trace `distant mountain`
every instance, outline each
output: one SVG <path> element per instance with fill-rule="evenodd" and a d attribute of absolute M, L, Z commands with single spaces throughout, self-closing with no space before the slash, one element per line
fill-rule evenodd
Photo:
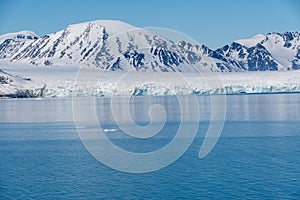
<path fill-rule="evenodd" d="M 231 46 L 227 45 L 222 48 L 218 49 L 211 54 L 212 57 L 222 60 L 227 63 L 229 63 L 237 68 L 244 70 L 251 71 L 281 70 L 293 70 L 300 69 L 300 34 L 296 32 L 286 32 L 282 34 L 278 33 L 269 33 L 266 35 L 257 35 L 252 38 L 248 39 L 237 40 L 230 45 Z"/>
<path fill-rule="evenodd" d="M 31 31 L 19 31 L 21 32 L 11 33 L 0 35 L 0 44 L 4 42 L 5 40 L 10 39 L 17 41 L 26 40 L 34 40 L 39 38 L 39 36 L 35 33 Z"/>
<path fill-rule="evenodd" d="M 0 36 L 0 60 L 9 62 L 24 63 L 41 66 L 64 65 L 80 64 L 89 67 L 94 67 L 114 71 L 128 70 L 147 71 L 157 71 L 168 72 L 173 71 L 188 72 L 192 72 L 196 69 L 212 71 L 254 71 L 277 70 L 291 70 L 300 68 L 300 37 L 298 32 L 287 32 L 283 34 L 275 33 L 270 33 L 266 35 L 259 35 L 249 39 L 239 40 L 214 51 L 203 45 L 202 46 L 191 44 L 185 41 L 175 42 L 163 37 L 154 34 L 147 30 L 135 27 L 119 21 L 103 20 L 95 21 L 71 25 L 60 31 L 40 37 L 33 32 L 25 31 L 17 33 L 7 34 Z"/>

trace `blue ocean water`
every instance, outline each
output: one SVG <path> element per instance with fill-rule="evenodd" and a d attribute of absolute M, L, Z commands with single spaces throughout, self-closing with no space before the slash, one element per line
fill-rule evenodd
<path fill-rule="evenodd" d="M 255 95 L 227 96 L 227 106 L 226 119 L 222 134 L 213 150 L 204 159 L 199 159 L 198 154 L 204 136 L 209 124 L 210 114 L 210 100 L 208 96 L 198 97 L 201 111 L 199 127 L 197 135 L 189 149 L 176 161 L 165 168 L 153 172 L 141 174 L 133 174 L 121 172 L 107 167 L 93 157 L 84 147 L 77 134 L 72 115 L 72 99 L 20 100 L 0 100 L 0 199 L 225 199 L 300 199 L 300 98 L 300 94 L 273 94 L 271 95 Z M 139 124 L 147 123 L 149 119 L 148 112 L 149 106 L 154 103 L 159 103 L 165 108 L 168 118 L 163 131 L 150 141 L 130 138 L 124 135 L 113 121 L 113 116 L 110 111 L 110 98 L 103 98 L 97 99 L 97 104 L 99 124 L 103 127 L 112 130 L 109 134 L 110 139 L 117 145 L 125 149 L 135 152 L 153 151 L 166 145 L 172 138 L 180 122 L 180 112 L 176 97 L 137 97 L 130 104 L 130 111 L 133 119 Z M 121 99 L 118 103 L 121 116 L 125 102 Z"/>

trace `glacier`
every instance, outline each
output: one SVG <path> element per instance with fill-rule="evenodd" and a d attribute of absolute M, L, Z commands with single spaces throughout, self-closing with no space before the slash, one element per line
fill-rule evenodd
<path fill-rule="evenodd" d="M 300 92 L 300 71 L 275 71 L 253 72 L 235 72 L 221 73 L 215 72 L 189 73 L 169 72 L 171 73 L 143 72 L 132 71 L 126 72 L 116 72 L 106 71 L 95 68 L 88 68 L 77 66 L 41 67 L 36 67 L 29 65 L 6 64 L 6 67 L 0 67 L 0 97 L 5 98 L 12 98 L 16 97 L 28 98 L 33 97 L 56 98 L 89 97 L 88 96 L 102 97 L 123 96 L 154 96 L 177 95 L 186 95 L 243 94 L 272 93 L 293 93 Z M 79 71 L 82 72 L 78 78 Z M 0 66 L 4 66 L 1 62 Z"/>

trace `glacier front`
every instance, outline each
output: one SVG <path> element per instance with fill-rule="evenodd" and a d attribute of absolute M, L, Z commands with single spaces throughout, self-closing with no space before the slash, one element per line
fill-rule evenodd
<path fill-rule="evenodd" d="M 151 95 L 155 96 L 174 95 L 198 95 L 221 94 L 240 94 L 300 92 L 300 70 L 288 71 L 241 72 L 222 73 L 216 72 L 190 73 L 184 73 L 176 72 L 168 73 L 146 72 L 129 71 L 125 72 L 117 72 L 105 71 L 94 68 L 88 68 L 76 66 L 67 66 L 37 67 L 30 65 L 18 64 L 0 63 L 0 97 L 4 98 L 23 97 L 34 97 L 57 98 L 63 97 L 68 98 L 75 96 L 93 96 L 100 97 L 123 96 L 144 96 Z"/>

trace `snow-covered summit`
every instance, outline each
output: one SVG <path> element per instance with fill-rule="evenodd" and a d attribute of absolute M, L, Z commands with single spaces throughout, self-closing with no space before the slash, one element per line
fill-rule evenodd
<path fill-rule="evenodd" d="M 105 27 L 109 35 L 114 35 L 119 34 L 125 31 L 133 29 L 135 29 L 137 28 L 127 23 L 117 20 L 96 20 L 94 21 L 79 23 L 67 26 L 68 29 L 74 33 L 80 33 L 81 29 L 88 26 L 92 24 L 99 27 Z"/>
<path fill-rule="evenodd" d="M 258 34 L 256 35 L 251 38 L 242 39 L 236 40 L 234 42 L 242 45 L 248 48 L 255 46 L 259 43 L 263 41 L 264 40 L 266 36 L 262 34 Z"/>
<path fill-rule="evenodd" d="M 4 42 L 4 41 L 8 39 L 17 40 L 32 40 L 37 39 L 40 37 L 37 34 L 31 31 L 21 31 L 19 32 L 11 33 L 0 35 L 0 44 Z"/>

